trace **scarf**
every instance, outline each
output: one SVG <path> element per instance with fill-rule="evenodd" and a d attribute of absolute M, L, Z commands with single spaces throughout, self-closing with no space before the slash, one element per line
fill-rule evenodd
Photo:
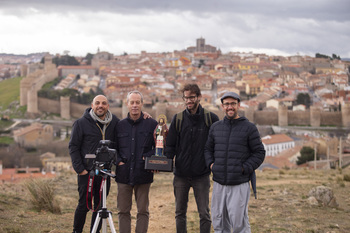
<path fill-rule="evenodd" d="M 112 114 L 109 109 L 105 115 L 105 119 L 103 120 L 97 116 L 93 110 L 92 108 L 89 113 L 93 120 L 97 121 L 102 124 L 103 124 L 102 135 L 103 133 L 103 138 L 104 140 L 105 131 L 107 127 L 107 126 L 112 120 Z"/>

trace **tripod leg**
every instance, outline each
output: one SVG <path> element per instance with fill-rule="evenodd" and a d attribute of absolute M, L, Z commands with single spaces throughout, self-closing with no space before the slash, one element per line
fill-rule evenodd
<path fill-rule="evenodd" d="M 102 232 L 104 232 L 102 233 L 107 232 L 107 223 L 106 219 L 102 219 Z"/>
<path fill-rule="evenodd" d="M 116 230 L 115 230 L 112 218 L 112 214 L 110 213 L 109 212 L 109 217 L 107 218 L 108 220 L 109 225 L 112 233 L 116 233 Z"/>
<path fill-rule="evenodd" d="M 96 233 L 99 223 L 101 219 L 102 218 L 98 215 L 97 214 L 96 219 L 94 223 L 93 229 L 92 229 L 91 233 Z"/>

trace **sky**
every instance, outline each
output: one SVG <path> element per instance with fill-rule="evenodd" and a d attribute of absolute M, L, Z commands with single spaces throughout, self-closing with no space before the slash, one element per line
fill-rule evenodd
<path fill-rule="evenodd" d="M 56 0 L 0 0 L 0 53 L 25 54 L 41 52 L 48 52 L 53 55 L 67 51 L 73 56 L 84 56 L 88 53 L 95 54 L 97 50 L 110 52 L 115 55 L 139 53 L 143 51 L 152 52 L 171 52 L 175 50 L 183 50 L 190 46 L 195 46 L 196 39 L 203 37 L 206 43 L 221 49 L 222 53 L 235 52 L 248 52 L 287 56 L 296 55 L 305 55 L 314 56 L 319 53 L 331 56 L 335 54 L 343 58 L 350 58 L 350 0 L 344 0 L 182 0 Z"/>

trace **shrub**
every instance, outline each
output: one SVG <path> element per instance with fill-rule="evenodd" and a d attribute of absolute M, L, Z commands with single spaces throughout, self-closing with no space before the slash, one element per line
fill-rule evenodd
<path fill-rule="evenodd" d="M 345 174 L 343 180 L 349 182 L 350 182 L 350 175 L 349 174 Z"/>
<path fill-rule="evenodd" d="M 55 198 L 55 187 L 53 183 L 49 180 L 34 179 L 28 181 L 24 184 L 28 191 L 29 191 L 30 197 L 30 202 L 35 210 L 40 211 L 44 210 L 53 213 L 61 213 L 61 210 L 59 205 L 56 199 Z"/>
<path fill-rule="evenodd" d="M 297 157 L 298 161 L 297 159 L 297 165 L 300 165 L 306 163 L 306 162 L 314 160 L 314 154 L 315 152 L 313 148 L 309 147 L 305 146 L 307 147 L 303 147 L 300 151 L 301 156 Z M 315 159 L 318 159 L 318 155 L 317 158 Z"/>

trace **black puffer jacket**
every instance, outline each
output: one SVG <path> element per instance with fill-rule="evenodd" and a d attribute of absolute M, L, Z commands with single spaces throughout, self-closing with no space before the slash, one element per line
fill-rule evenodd
<path fill-rule="evenodd" d="M 231 120 L 226 117 L 224 119 L 212 125 L 205 148 L 205 155 L 206 163 L 208 167 L 213 163 L 212 171 L 213 175 L 213 180 L 223 185 L 236 185 L 247 182 L 249 181 L 251 173 L 261 165 L 265 157 L 265 151 L 258 131 L 255 125 L 250 122 L 244 117 L 239 117 L 241 118 Z"/>
<path fill-rule="evenodd" d="M 209 133 L 209 129 L 205 123 L 204 110 L 200 104 L 196 114 L 191 115 L 187 109 L 183 111 L 183 115 L 181 131 L 178 133 L 176 129 L 176 123 L 177 113 L 173 118 L 171 123 L 166 141 L 165 154 L 168 158 L 173 159 L 175 155 L 175 165 L 174 174 L 181 177 L 199 177 L 210 173 L 210 169 L 205 165 L 204 152 L 204 147 Z M 218 116 L 211 112 L 211 118 L 213 123 L 219 120 Z"/>
<path fill-rule="evenodd" d="M 77 174 L 78 174 L 85 170 L 90 171 L 93 165 L 93 159 L 85 159 L 85 154 L 95 154 L 97 149 L 99 145 L 100 140 L 109 140 L 113 142 L 109 147 L 116 149 L 116 127 L 119 120 L 115 115 L 112 115 L 112 121 L 108 125 L 106 129 L 105 135 L 103 135 L 101 130 L 102 124 L 99 129 L 97 121 L 93 120 L 89 113 L 92 108 L 87 108 L 84 113 L 82 117 L 74 122 L 72 129 L 71 136 L 69 144 L 69 151 L 71 158 L 73 167 Z"/>
<path fill-rule="evenodd" d="M 157 125 L 157 121 L 151 118 L 144 119 L 144 115 L 142 113 L 141 116 L 138 120 L 134 121 L 128 117 L 120 121 L 117 126 L 117 131 L 118 153 L 117 164 L 122 161 L 124 164 L 116 167 L 116 182 L 132 185 L 149 183 L 153 182 L 153 172 L 144 169 L 145 165 L 145 158 L 154 155 L 155 149 L 155 142 L 153 136 L 153 132 Z"/>

